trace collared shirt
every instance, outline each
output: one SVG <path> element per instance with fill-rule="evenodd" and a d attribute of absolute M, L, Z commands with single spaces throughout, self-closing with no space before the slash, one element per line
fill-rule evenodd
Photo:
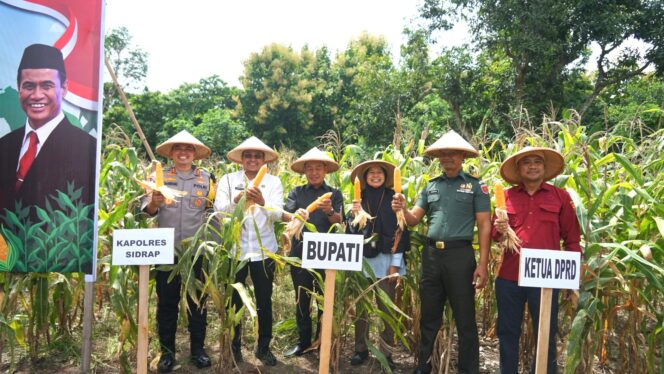
<path fill-rule="evenodd" d="M 37 148 L 37 152 L 35 156 L 37 156 L 50 135 L 60 122 L 64 119 L 64 115 L 61 110 L 58 115 L 36 130 L 31 127 L 28 119 L 26 122 L 21 150 L 19 156 L 19 161 L 27 151 L 29 147 L 29 139 L 28 134 L 33 131 L 37 134 L 38 140 Z M 16 170 L 18 171 L 20 164 L 19 162 Z"/>
<path fill-rule="evenodd" d="M 169 168 L 164 168 L 163 174 L 164 180 L 164 185 L 176 190 L 188 192 L 185 196 L 178 198 L 170 204 L 161 206 L 156 214 L 159 227 L 163 228 L 174 227 L 174 242 L 176 247 L 180 247 L 182 240 L 193 237 L 205 221 L 207 197 L 213 185 L 210 173 L 202 169 L 196 168 L 184 172 L 173 167 Z M 142 208 L 145 209 L 150 200 L 150 196 L 146 195 L 142 200 Z"/>
<path fill-rule="evenodd" d="M 283 204 L 283 189 L 280 179 L 267 173 L 259 186 L 266 204 L 262 207 L 256 205 L 248 209 L 245 213 L 243 226 L 240 237 L 240 260 L 249 259 L 249 261 L 263 261 L 266 257 L 260 248 L 261 243 L 265 250 L 275 253 L 278 248 L 274 230 L 274 223 L 281 220 Z M 217 211 L 232 213 L 237 205 L 234 201 L 235 197 L 244 191 L 251 181 L 246 176 L 243 170 L 224 175 L 219 181 L 214 206 Z M 261 239 L 259 245 L 259 238 L 256 234 L 256 228 Z"/>
<path fill-rule="evenodd" d="M 343 221 L 344 220 L 343 199 L 341 192 L 337 189 L 331 187 L 324 183 L 316 189 L 309 184 L 298 186 L 291 190 L 288 195 L 285 206 L 286 211 L 292 213 L 301 208 L 305 209 L 319 197 L 328 192 L 332 192 L 331 200 L 334 211 L 340 213 Z M 327 233 L 332 225 L 329 221 L 328 216 L 322 210 L 318 209 L 310 213 L 308 222 L 314 225 L 319 233 Z M 295 238 L 293 238 L 290 255 L 292 257 L 301 257 L 302 253 L 302 241 Z M 305 226 L 304 231 L 308 231 Z"/>
<path fill-rule="evenodd" d="M 572 200 L 568 192 L 547 183 L 543 183 L 540 188 L 531 197 L 522 185 L 515 186 L 505 191 L 506 207 L 509 218 L 509 224 L 521 240 L 521 248 L 560 250 L 562 240 L 564 250 L 581 252 L 580 243 L 580 229 Z M 514 281 L 518 281 L 519 254 L 506 250 L 498 276 L 504 279 Z M 501 236 L 493 226 L 492 231 L 492 238 L 497 241 Z"/>
<path fill-rule="evenodd" d="M 427 235 L 430 239 L 438 241 L 472 240 L 474 231 L 476 213 L 490 211 L 490 200 L 487 186 L 479 180 L 461 171 L 455 178 L 449 178 L 444 174 L 429 181 L 426 187 L 421 191 L 416 205 L 424 210 L 428 218 L 428 230 Z"/>

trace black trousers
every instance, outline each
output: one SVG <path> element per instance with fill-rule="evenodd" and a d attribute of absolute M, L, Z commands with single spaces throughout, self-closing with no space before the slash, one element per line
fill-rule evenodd
<path fill-rule="evenodd" d="M 239 282 L 245 284 L 246 277 L 250 274 L 254 287 L 254 291 L 256 302 L 259 335 L 258 340 L 258 349 L 263 350 L 268 349 L 272 336 L 272 301 L 273 283 L 275 266 L 274 261 L 270 259 L 260 261 L 249 262 L 241 269 L 236 273 L 235 282 Z M 241 348 L 241 323 L 235 326 L 235 332 L 232 344 L 235 349 Z M 244 304 L 238 292 L 234 290 L 232 297 L 232 304 L 237 311 Z"/>
<path fill-rule="evenodd" d="M 170 353 L 175 354 L 175 339 L 177 327 L 179 308 L 179 303 L 181 299 L 181 278 L 179 275 L 174 277 L 170 283 L 168 282 L 171 272 L 165 271 L 157 271 L 156 276 L 156 291 L 158 299 L 156 320 L 157 319 L 158 330 L 160 345 L 162 353 Z M 203 348 L 206 333 L 207 317 L 207 310 L 205 307 L 205 298 L 201 299 L 200 307 L 196 305 L 193 299 L 187 295 L 188 310 L 187 314 L 188 320 L 188 328 L 190 335 L 190 347 L 192 354 Z M 202 281 L 202 257 L 194 264 L 194 270 L 196 278 Z"/>
<path fill-rule="evenodd" d="M 536 344 L 538 334 L 541 288 L 529 287 L 520 287 L 516 281 L 511 281 L 496 277 L 495 284 L 495 289 L 498 313 L 497 326 L 497 333 L 500 345 L 500 370 L 502 374 L 517 374 L 519 366 L 519 341 L 521 334 L 521 327 L 524 315 L 524 309 L 526 302 L 530 312 L 534 337 Z M 556 341 L 559 289 L 553 289 L 552 296 L 551 315 L 547 367 L 547 374 L 557 374 L 556 347 Z M 532 363 L 531 373 L 535 372 L 535 362 Z"/>
<path fill-rule="evenodd" d="M 436 337 L 441 325 L 446 300 L 450 303 L 458 334 L 458 373 L 479 373 L 479 341 L 475 315 L 475 291 L 472 277 L 476 267 L 476 262 L 474 252 L 471 246 L 440 250 L 426 243 L 422 255 L 422 272 L 420 284 L 421 314 L 420 328 L 421 338 L 419 357 L 420 366 L 425 366 L 431 355 Z"/>
<path fill-rule="evenodd" d="M 319 295 L 323 294 L 321 285 L 318 282 L 314 275 L 307 270 L 296 266 L 291 266 L 290 271 L 296 296 L 296 320 L 299 338 L 298 344 L 305 348 L 311 345 L 312 335 L 311 301 L 312 297 L 311 293 L 314 292 Z M 318 314 L 316 336 L 320 333 L 322 308 L 318 308 Z M 315 271 L 320 274 L 323 280 L 325 279 L 325 271 L 316 269 Z"/>

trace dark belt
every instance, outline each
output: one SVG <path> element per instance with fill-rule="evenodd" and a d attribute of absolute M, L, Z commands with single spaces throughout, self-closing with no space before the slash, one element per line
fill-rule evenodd
<path fill-rule="evenodd" d="M 433 248 L 441 250 L 461 248 L 466 248 L 472 245 L 471 240 L 464 240 L 442 241 L 436 241 L 427 237 L 427 244 Z"/>

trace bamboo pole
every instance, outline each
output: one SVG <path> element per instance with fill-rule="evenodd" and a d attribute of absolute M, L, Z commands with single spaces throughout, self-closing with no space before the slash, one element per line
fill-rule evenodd
<path fill-rule="evenodd" d="M 319 367 L 319 374 L 325 374 L 329 373 L 329 368 L 331 348 L 331 337 L 333 318 L 334 299 L 336 270 L 332 269 L 325 269 L 326 275 L 324 287 L 324 301 L 322 322 L 321 345 Z"/>
<path fill-rule="evenodd" d="M 114 86 L 119 95 L 136 130 L 151 160 L 155 161 L 155 157 L 136 118 L 130 105 L 120 85 L 107 57 L 105 57 L 105 64 L 108 71 L 111 76 Z"/>
<path fill-rule="evenodd" d="M 149 265 L 139 265 L 139 284 L 138 325 L 137 360 L 137 373 L 142 374 L 147 373 L 148 365 L 147 366 L 148 348 L 148 293 L 149 271 Z M 114 86 L 119 95 L 128 114 L 152 162 L 156 159 L 145 136 L 122 89 L 106 55 L 104 59 L 106 68 L 111 76 Z"/>
<path fill-rule="evenodd" d="M 90 365 L 92 338 L 91 339 L 92 331 L 93 308 L 94 298 L 94 282 L 85 282 L 84 297 L 83 333 L 82 340 L 82 353 L 81 373 L 90 373 Z"/>
<path fill-rule="evenodd" d="M 147 361 L 148 355 L 148 293 L 149 271 L 149 265 L 139 265 L 139 292 L 138 315 L 137 369 L 137 374 L 147 374 L 148 365 Z"/>
<path fill-rule="evenodd" d="M 552 288 L 542 288 L 541 291 L 538 333 L 537 351 L 536 360 L 536 367 L 535 374 L 547 374 L 548 358 L 548 350 L 550 331 L 551 308 L 552 298 Z"/>

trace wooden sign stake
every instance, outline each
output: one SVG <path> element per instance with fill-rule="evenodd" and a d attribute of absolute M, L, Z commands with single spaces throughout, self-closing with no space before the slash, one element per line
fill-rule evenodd
<path fill-rule="evenodd" d="M 138 327 L 137 362 L 137 374 L 147 374 L 148 364 L 148 293 L 149 271 L 149 265 L 139 265 L 139 291 L 138 314 Z"/>
<path fill-rule="evenodd" d="M 537 348 L 536 365 L 535 374 L 547 374 L 548 358 L 548 350 L 550 330 L 551 307 L 552 299 L 552 288 L 542 288 L 541 291 L 540 305 Z"/>
<path fill-rule="evenodd" d="M 319 374 L 325 374 L 329 373 L 329 368 L 331 348 L 331 337 L 333 320 L 335 283 L 336 270 L 332 269 L 325 269 L 326 273 L 324 295 L 324 300 L 322 322 L 321 345 L 319 367 Z"/>

